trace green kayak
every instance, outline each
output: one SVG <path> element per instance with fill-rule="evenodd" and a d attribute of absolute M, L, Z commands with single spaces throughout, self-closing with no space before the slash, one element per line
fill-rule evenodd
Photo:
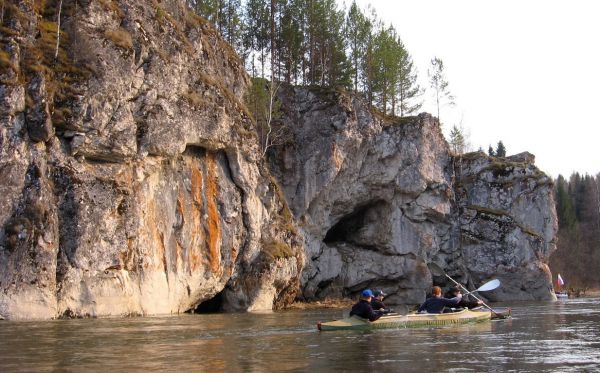
<path fill-rule="evenodd" d="M 466 309 L 456 312 L 438 314 L 418 313 L 414 313 L 406 315 L 396 315 L 384 316 L 373 322 L 367 320 L 356 316 L 353 316 L 339 320 L 317 324 L 318 330 L 322 331 L 343 330 L 362 330 L 381 329 L 404 328 L 412 328 L 438 326 L 481 322 L 490 320 L 493 314 L 488 310 L 471 310 Z"/>

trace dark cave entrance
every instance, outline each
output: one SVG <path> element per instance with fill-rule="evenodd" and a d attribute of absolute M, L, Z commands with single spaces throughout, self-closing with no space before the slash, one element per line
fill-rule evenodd
<path fill-rule="evenodd" d="M 329 244 L 333 244 L 341 242 L 353 242 L 352 235 L 366 225 L 373 222 L 367 216 L 371 212 L 384 208 L 387 202 L 383 201 L 373 201 L 355 208 L 353 212 L 343 217 L 334 225 L 328 230 L 323 240 L 324 243 Z"/>
<path fill-rule="evenodd" d="M 224 290 L 215 295 L 214 297 L 207 300 L 201 303 L 193 309 L 188 312 L 195 314 L 204 314 L 219 313 L 223 312 Z"/>

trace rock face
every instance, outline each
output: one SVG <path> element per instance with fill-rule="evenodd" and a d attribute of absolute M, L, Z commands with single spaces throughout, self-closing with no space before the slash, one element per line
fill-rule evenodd
<path fill-rule="evenodd" d="M 465 284 L 475 285 L 498 276 L 504 284 L 490 299 L 552 299 L 547 259 L 554 247 L 556 220 L 549 179 L 535 168 L 532 155 L 524 154 L 503 160 L 480 154 L 452 157 L 436 119 L 426 114 L 392 121 L 377 119 L 360 100 L 340 93 L 289 87 L 280 90 L 287 144 L 270 148 L 268 168 L 259 151 L 256 130 L 241 100 L 250 82 L 237 55 L 205 21 L 186 10 L 181 1 L 87 0 L 63 2 L 58 50 L 55 1 L 39 2 L 16 0 L 3 7 L 0 67 L 0 314 L 12 319 L 178 313 L 190 310 L 252 311 L 284 307 L 298 295 L 302 300 L 355 295 L 365 287 L 380 288 L 390 294 L 389 303 L 420 303 L 433 282 L 443 283 L 445 279 L 432 277 L 427 263 L 435 262 Z"/>
<path fill-rule="evenodd" d="M 302 278 L 302 296 L 307 299 L 356 295 L 366 287 L 383 289 L 389 295 L 388 302 L 413 304 L 422 302 L 433 281 L 427 263 L 436 262 L 463 283 L 480 285 L 482 281 L 497 277 L 505 282 L 500 291 L 487 294 L 494 299 L 552 299 L 551 283 L 546 262 L 554 246 L 556 220 L 550 182 L 525 155 L 500 161 L 482 153 L 456 158 L 451 156 L 436 119 L 427 114 L 386 122 L 373 117 L 362 103 L 343 95 L 302 88 L 290 88 L 281 93 L 285 126 L 289 131 L 288 144 L 272 150 L 270 158 L 273 171 L 280 181 L 291 208 L 305 236 L 307 262 Z M 435 282 L 444 284 L 445 278 L 434 278 Z"/>
<path fill-rule="evenodd" d="M 0 314 L 12 318 L 51 318 L 59 316 L 93 316 L 177 313 L 203 306 L 203 301 L 217 301 L 219 310 L 260 310 L 281 307 L 294 299 L 304 259 L 302 245 L 285 201 L 260 159 L 255 131 L 240 102 L 249 82 L 238 57 L 203 20 L 189 12 L 177 1 L 123 1 L 78 1 L 76 8 L 64 1 L 61 48 L 55 60 L 56 24 L 46 15 L 44 7 L 25 0 L 8 4 L 3 24 L 11 33 L 2 33 L 2 85 L 0 89 L 0 167 L 1 173 L 0 193 Z"/>
<path fill-rule="evenodd" d="M 551 180 L 533 165 L 534 157 L 527 152 L 503 159 L 492 159 L 480 153 L 467 155 L 456 162 L 457 175 L 456 190 L 461 230 L 461 244 L 464 266 L 468 268 L 473 282 L 479 283 L 490 278 L 490 273 L 502 281 L 502 286 L 488 296 L 493 300 L 531 300 L 535 299 L 548 300 L 555 299 L 552 289 L 551 274 L 547 265 L 549 256 L 556 248 L 557 221 L 554 208 Z"/>

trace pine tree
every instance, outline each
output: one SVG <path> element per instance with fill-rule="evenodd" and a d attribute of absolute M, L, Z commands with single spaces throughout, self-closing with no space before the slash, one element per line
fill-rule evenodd
<path fill-rule="evenodd" d="M 337 7 L 335 0 L 327 0 L 325 12 L 329 15 L 328 28 L 328 36 L 326 46 L 326 60 L 325 64 L 326 78 L 326 84 L 330 87 L 350 88 L 352 83 L 350 66 L 350 62 L 346 54 L 346 41 L 344 35 L 344 30 L 345 12 Z"/>
<path fill-rule="evenodd" d="M 383 113 L 387 115 L 387 105 L 390 99 L 395 95 L 395 91 L 397 80 L 397 74 L 399 62 L 398 52 L 395 44 L 396 40 L 395 30 L 391 26 L 387 28 L 381 28 L 377 33 L 374 39 L 374 45 L 372 58 L 373 66 L 372 85 L 373 93 L 376 98 Z"/>
<path fill-rule="evenodd" d="M 412 59 L 399 37 L 397 41 L 400 52 L 400 56 L 398 76 L 398 87 L 397 92 L 400 105 L 400 116 L 402 117 L 407 114 L 411 114 L 418 111 L 422 106 L 422 101 L 414 101 L 422 95 L 422 91 L 417 82 L 417 75 L 416 70 L 413 65 Z"/>
<path fill-rule="evenodd" d="M 242 52 L 242 27 L 241 0 L 228 0 L 224 2 L 222 21 L 222 31 L 223 36 L 238 52 Z"/>
<path fill-rule="evenodd" d="M 506 149 L 502 141 L 499 141 L 496 148 L 495 155 L 498 157 L 506 157 Z"/>
<path fill-rule="evenodd" d="M 344 25 L 345 13 L 338 9 L 336 0 L 308 0 L 307 12 L 307 34 L 304 39 L 308 41 L 308 83 L 323 86 L 350 86 L 350 70 L 347 57 L 345 53 Z"/>
<path fill-rule="evenodd" d="M 378 23 L 375 11 L 371 8 L 371 13 L 368 17 L 368 27 L 370 31 L 367 36 L 365 47 L 365 53 L 361 63 L 363 72 L 362 79 L 362 84 L 369 106 L 372 106 L 374 99 L 374 89 L 373 85 L 374 81 L 374 75 L 375 65 L 374 60 L 375 32 L 376 26 Z"/>
<path fill-rule="evenodd" d="M 303 7 L 304 1 L 298 0 L 280 0 L 282 5 L 282 11 L 280 15 L 279 27 L 280 31 L 278 35 L 279 55 L 278 59 L 284 80 L 288 83 L 293 81 L 297 83 L 303 57 L 303 47 L 304 43 L 303 26 L 304 21 L 303 14 Z"/>
<path fill-rule="evenodd" d="M 187 4 L 214 24 L 228 42 L 234 45 L 244 59 L 247 68 L 253 77 L 271 76 L 271 80 L 297 84 L 311 84 L 323 86 L 349 88 L 358 93 L 362 91 L 367 97 L 370 106 L 376 101 L 385 113 L 396 114 L 397 109 L 402 116 L 417 111 L 422 105 L 416 99 L 422 92 L 416 82 L 417 78 L 411 57 L 393 27 L 383 28 L 371 6 L 363 13 L 354 1 L 348 11 L 338 5 L 336 0 L 226 0 L 186 0 Z"/>
<path fill-rule="evenodd" d="M 559 175 L 556 181 L 555 188 L 556 210 L 559 223 L 559 227 L 570 230 L 573 229 L 577 221 L 574 208 L 572 203 L 571 198 L 568 193 L 568 186 L 566 181 L 562 175 Z"/>
<path fill-rule="evenodd" d="M 266 53 L 268 48 L 269 38 L 269 30 L 268 26 L 269 14 L 268 3 L 264 0 L 247 0 L 244 9 L 244 23 L 243 44 L 249 51 L 249 58 L 251 69 L 251 74 L 255 77 L 260 75 L 256 72 L 255 62 L 258 58 L 261 66 L 260 78 L 265 78 L 265 71 Z"/>
<path fill-rule="evenodd" d="M 304 36 L 309 41 L 307 61 L 308 59 L 308 84 L 325 86 L 325 70 L 326 48 L 327 40 L 329 35 L 328 31 L 326 5 L 326 0 L 308 0 L 307 17 L 307 29 L 308 35 Z"/>
<path fill-rule="evenodd" d="M 226 41 L 234 47 L 238 52 L 242 52 L 242 27 L 241 0 L 195 0 L 187 2 L 194 10 L 198 14 L 208 19 L 222 35 Z"/>
<path fill-rule="evenodd" d="M 358 7 L 355 0 L 353 1 L 348 12 L 346 19 L 345 33 L 348 47 L 349 49 L 349 59 L 351 63 L 351 73 L 354 92 L 358 93 L 360 79 L 364 73 L 363 68 L 363 62 L 366 53 L 368 40 L 371 32 L 371 25 L 368 18 L 364 14 Z"/>
<path fill-rule="evenodd" d="M 277 31 L 278 31 L 276 23 L 278 9 L 279 9 L 277 0 L 270 0 L 269 17 L 269 49 L 271 60 L 270 66 L 271 68 L 271 79 L 272 81 L 276 79 L 275 77 L 278 72 L 276 68 L 277 62 L 276 58 L 277 50 L 277 46 L 276 42 L 277 38 Z"/>
<path fill-rule="evenodd" d="M 452 148 L 453 153 L 457 155 L 459 155 L 463 153 L 465 148 L 465 138 L 462 131 L 455 125 L 454 125 L 450 133 L 450 144 Z"/>
<path fill-rule="evenodd" d="M 198 14 L 204 17 L 212 23 L 219 31 L 219 21 L 220 9 L 222 5 L 222 0 L 195 0 L 193 6 L 194 11 Z"/>
<path fill-rule="evenodd" d="M 584 287 L 596 287 L 600 285 L 600 281 L 597 275 L 597 269 L 600 265 L 600 258 L 597 244 L 600 240 L 600 173 L 594 177 L 589 175 L 582 176 L 578 173 L 573 173 L 568 181 L 560 174 L 555 182 L 554 187 L 557 215 L 559 224 L 557 249 L 550 258 L 550 265 L 553 272 L 560 272 L 570 279 L 571 288 Z"/>
<path fill-rule="evenodd" d="M 490 145 L 489 144 L 488 151 L 488 155 L 493 157 L 494 156 L 495 156 L 494 150 L 492 146 Z"/>

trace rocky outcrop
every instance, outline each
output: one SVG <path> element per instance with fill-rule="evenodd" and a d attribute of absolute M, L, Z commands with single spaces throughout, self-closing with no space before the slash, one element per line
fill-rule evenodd
<path fill-rule="evenodd" d="M 93 316 L 178 313 L 202 307 L 203 302 L 218 298 L 220 310 L 260 310 L 281 307 L 294 299 L 304 259 L 301 242 L 284 199 L 261 161 L 254 128 L 241 102 L 249 80 L 237 55 L 205 22 L 176 1 L 111 1 L 63 1 L 62 44 L 55 59 L 56 23 L 51 8 L 59 2 L 34 3 L 25 0 L 7 4 L 2 37 L 2 70 L 0 134 L 0 203 L 0 314 L 12 318 L 51 318 L 59 316 Z"/>
<path fill-rule="evenodd" d="M 461 248 L 464 266 L 468 268 L 472 280 L 476 283 L 480 283 L 490 278 L 490 274 L 501 280 L 503 286 L 487 295 L 493 300 L 555 300 L 552 288 L 551 274 L 547 264 L 549 256 L 556 248 L 557 219 L 555 214 L 551 179 L 535 167 L 533 154 L 525 153 L 502 159 L 488 157 L 482 153 L 475 153 L 459 158 L 456 163 L 457 177 L 456 192 L 459 209 Z"/>
<path fill-rule="evenodd" d="M 337 92 L 299 87 L 283 87 L 280 92 L 284 144 L 270 147 L 266 167 L 258 146 L 256 130 L 241 100 L 250 82 L 237 55 L 203 19 L 188 11 L 181 1 L 88 0 L 35 2 L 16 0 L 3 7 L 0 61 L 0 251 L 0 314 L 12 319 L 178 313 L 190 310 L 254 311 L 283 307 L 297 296 L 306 300 L 355 295 L 365 287 L 380 288 L 389 293 L 389 303 L 420 303 L 433 282 L 443 284 L 446 279 L 433 277 L 427 265 L 433 261 L 465 284 L 475 285 L 497 276 L 504 285 L 489 297 L 496 300 L 553 298 L 546 260 L 554 247 L 556 220 L 549 179 L 533 165 L 533 156 L 526 154 L 499 160 L 480 153 L 452 157 L 435 118 L 429 115 L 389 120 L 373 115 L 360 99 Z M 56 7 L 62 5 L 59 48 L 57 49 Z"/>
<path fill-rule="evenodd" d="M 447 145 L 434 117 L 424 114 L 406 121 L 389 123 L 376 119 L 361 101 L 333 93 L 324 94 L 306 88 L 291 88 L 282 94 L 284 121 L 292 131 L 290 145 L 276 148 L 271 157 L 274 170 L 305 235 L 307 264 L 302 279 L 302 295 L 308 299 L 332 296 L 353 296 L 365 287 L 383 288 L 389 295 L 389 302 L 419 303 L 432 283 L 427 265 L 442 247 L 452 248 L 452 165 Z"/>
<path fill-rule="evenodd" d="M 365 287 L 380 288 L 389 294 L 388 302 L 416 304 L 422 301 L 433 282 L 427 263 L 434 261 L 465 284 L 477 284 L 498 276 L 505 284 L 500 290 L 490 295 L 494 299 L 548 299 L 552 297 L 549 273 L 545 263 L 554 247 L 556 220 L 549 179 L 533 166 L 533 160 L 524 156 L 503 160 L 487 157 L 484 153 L 455 158 L 451 156 L 436 119 L 427 114 L 388 121 L 373 116 L 361 101 L 342 94 L 297 87 L 282 91 L 283 124 L 288 131 L 288 144 L 271 150 L 270 161 L 305 236 L 307 263 L 302 278 L 302 296 L 307 299 L 356 295 Z M 491 211 L 496 227 L 485 228 Z M 445 284 L 446 278 L 434 278 L 435 283 Z"/>

